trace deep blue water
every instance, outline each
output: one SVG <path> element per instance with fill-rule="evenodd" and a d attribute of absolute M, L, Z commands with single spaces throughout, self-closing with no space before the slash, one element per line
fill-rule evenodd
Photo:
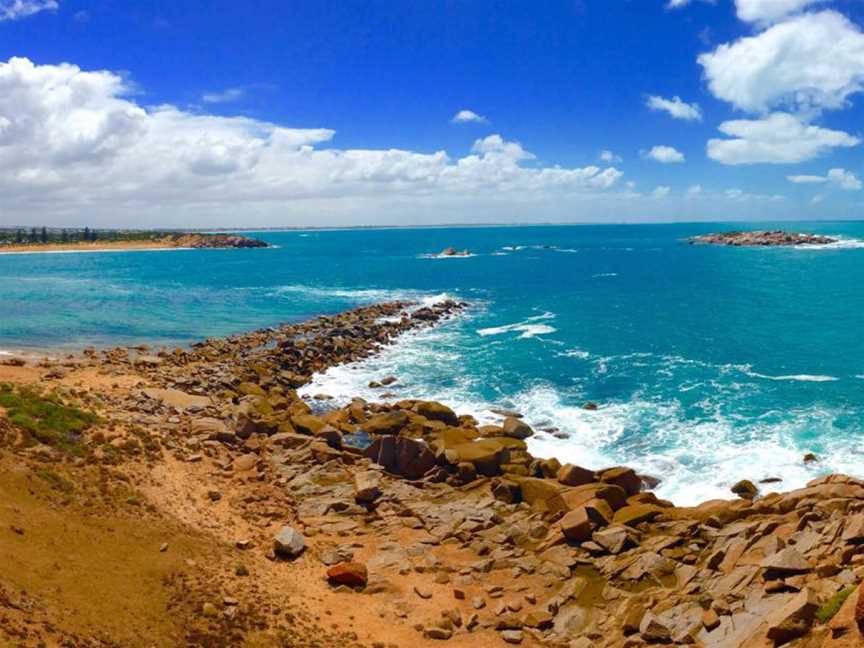
<path fill-rule="evenodd" d="M 429 300 L 446 293 L 473 302 L 469 314 L 442 328 L 410 337 L 364 365 L 331 370 L 307 391 L 375 397 L 367 382 L 392 372 L 400 378 L 398 394 L 437 397 L 463 410 L 493 418 L 486 406 L 519 408 L 538 429 L 556 427 L 571 436 L 564 440 L 542 431 L 531 443 L 534 451 L 598 468 L 615 462 L 633 465 L 664 479 L 659 492 L 684 503 L 727 493 L 728 485 L 741 478 L 783 477 L 782 488 L 791 488 L 824 471 L 835 470 L 864 475 L 864 222 L 793 224 L 794 229 L 842 236 L 842 245 L 823 249 L 743 249 L 686 245 L 680 239 L 731 225 L 651 225 L 325 231 L 258 233 L 277 249 L 21 255 L 0 256 L 0 348 L 79 348 L 86 345 L 155 343 L 173 345 L 341 310 L 361 303 L 403 297 Z M 474 252 L 469 258 L 437 259 L 433 254 L 450 245 Z M 806 451 L 816 452 L 823 461 L 805 468 L 800 458 Z M 595 413 L 580 408 L 588 399 L 601 405 Z"/>

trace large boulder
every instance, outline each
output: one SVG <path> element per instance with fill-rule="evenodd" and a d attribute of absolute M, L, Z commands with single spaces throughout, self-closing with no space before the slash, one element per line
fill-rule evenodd
<path fill-rule="evenodd" d="M 642 480 L 633 469 L 625 467 L 614 467 L 601 471 L 598 476 L 600 481 L 615 485 L 620 487 L 626 492 L 627 496 L 636 495 L 642 488 Z"/>
<path fill-rule="evenodd" d="M 350 587 L 362 588 L 366 586 L 368 579 L 368 571 L 364 564 L 356 562 L 344 562 L 331 567 L 327 572 L 328 582 L 333 585 L 344 585 Z"/>
<path fill-rule="evenodd" d="M 593 471 L 567 463 L 558 470 L 557 477 L 559 483 L 568 486 L 574 487 L 592 483 L 596 481 Z"/>
<path fill-rule="evenodd" d="M 355 499 L 358 503 L 369 504 L 375 501 L 381 494 L 380 483 L 381 485 L 381 474 L 376 470 L 360 471 L 354 475 L 355 495 Z"/>
<path fill-rule="evenodd" d="M 404 411 L 396 410 L 395 411 L 382 413 L 373 416 L 360 425 L 361 430 L 369 434 L 376 434 L 380 435 L 391 434 L 396 434 L 409 423 L 409 417 Z"/>
<path fill-rule="evenodd" d="M 452 409 L 440 403 L 433 401 L 419 401 L 414 404 L 413 409 L 416 413 L 431 421 L 439 421 L 455 427 L 459 425 L 458 417 Z"/>
<path fill-rule="evenodd" d="M 319 417 L 309 414 L 300 414 L 292 417 L 291 420 L 292 424 L 296 431 L 305 434 L 314 435 L 329 425 Z"/>
<path fill-rule="evenodd" d="M 520 439 L 525 439 L 532 436 L 534 433 L 531 427 L 526 423 L 515 417 L 507 417 L 504 421 L 502 427 L 502 434 L 505 436 Z"/>
<path fill-rule="evenodd" d="M 450 464 L 472 463 L 478 473 L 487 476 L 494 476 L 501 473 L 501 465 L 508 463 L 510 458 L 509 449 L 505 444 L 500 443 L 498 439 L 484 439 L 458 445 L 445 451 L 445 457 Z"/>
<path fill-rule="evenodd" d="M 595 526 L 594 522 L 589 515 L 585 507 L 581 507 L 570 511 L 564 515 L 560 522 L 561 529 L 564 536 L 568 541 L 581 543 L 591 539 Z"/>
<path fill-rule="evenodd" d="M 597 499 L 605 501 L 614 512 L 626 505 L 626 493 L 623 488 L 613 484 L 601 483 L 593 483 L 577 487 L 562 489 L 553 497 L 546 502 L 547 509 L 551 511 L 568 511 L 584 505 L 592 500 Z"/>
<path fill-rule="evenodd" d="M 387 436 L 377 439 L 364 451 L 364 455 L 385 468 L 388 472 L 404 476 L 410 479 L 418 479 L 436 465 L 435 456 L 426 444 L 422 441 L 401 437 Z"/>

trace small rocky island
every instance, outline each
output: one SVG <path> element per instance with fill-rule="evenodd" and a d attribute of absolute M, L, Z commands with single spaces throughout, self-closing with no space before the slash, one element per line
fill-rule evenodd
<path fill-rule="evenodd" d="M 452 247 L 448 247 L 440 252 L 439 256 L 444 257 L 466 257 L 471 255 L 470 250 L 466 249 L 460 251 Z"/>
<path fill-rule="evenodd" d="M 767 231 L 756 230 L 758 231 L 737 231 L 714 233 L 692 237 L 687 240 L 692 244 L 709 244 L 731 246 L 742 246 L 765 247 L 813 245 L 827 245 L 837 242 L 837 239 L 826 236 L 812 234 L 789 232 L 781 230 Z"/>
<path fill-rule="evenodd" d="M 268 243 L 261 240 L 239 235 L 227 234 L 194 234 L 175 234 L 167 236 L 163 241 L 170 247 L 182 247 L 199 249 L 232 248 L 263 248 L 270 247 Z"/>

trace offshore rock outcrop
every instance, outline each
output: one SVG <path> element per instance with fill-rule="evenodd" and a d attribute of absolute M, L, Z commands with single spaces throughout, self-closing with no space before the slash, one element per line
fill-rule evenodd
<path fill-rule="evenodd" d="M 823 245 L 834 244 L 838 240 L 827 236 L 774 230 L 775 231 L 738 231 L 715 233 L 691 237 L 687 240 L 691 243 L 733 246 L 773 247 L 780 246 Z"/>

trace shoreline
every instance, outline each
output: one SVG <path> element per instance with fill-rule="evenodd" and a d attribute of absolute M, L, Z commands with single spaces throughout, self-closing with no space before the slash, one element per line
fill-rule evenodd
<path fill-rule="evenodd" d="M 99 346 L 89 345 L 81 347 L 54 349 L 41 348 L 36 346 L 26 349 L 0 348 L 0 366 L 20 357 L 28 364 L 46 364 L 62 363 L 67 360 L 89 356 L 129 352 L 150 353 L 150 343 L 144 343 L 120 346 L 112 345 Z M 326 366 L 319 372 L 309 375 L 306 382 L 297 386 L 297 393 L 304 393 L 303 399 L 307 401 L 315 401 L 314 390 L 328 397 L 322 401 L 334 406 L 333 408 L 346 407 L 360 395 L 356 394 L 343 395 L 341 399 L 329 395 L 314 387 L 317 376 L 322 375 L 334 367 L 349 367 L 368 360 L 386 349 L 398 345 L 402 336 L 408 334 L 416 334 L 436 327 L 443 322 L 436 320 L 430 328 L 410 329 L 399 332 L 395 338 L 388 340 L 369 355 L 342 363 Z M 468 411 L 463 414 L 479 421 L 484 425 L 493 425 L 506 418 L 499 413 L 507 409 L 492 403 L 486 403 L 483 409 Z M 341 315 L 342 313 L 323 315 L 299 322 L 275 326 L 266 329 L 236 333 L 216 340 L 242 339 L 266 331 L 324 320 Z M 696 507 L 719 500 L 731 502 L 737 501 L 731 490 L 714 496 L 683 504 L 675 504 L 682 507 Z M 779 488 L 760 494 L 760 496 L 771 494 L 785 494 L 802 488 L 793 484 L 783 489 L 783 480 L 776 482 L 772 479 L 764 484 Z M 549 448 L 549 452 L 541 452 L 542 456 L 532 455 L 532 459 L 561 462 L 561 457 L 555 455 L 555 448 Z M 385 389 L 373 405 L 387 407 L 394 398 L 403 398 L 395 394 L 389 394 L 392 398 L 384 398 L 387 394 Z M 417 302 L 392 302 L 404 307 L 408 305 L 416 309 L 439 306 L 439 302 L 434 302 L 427 306 Z M 210 340 L 187 343 L 178 348 L 188 352 Z M 347 312 L 380 306 L 389 306 L 389 302 L 362 306 Z M 550 442 L 549 438 L 532 436 L 533 444 Z M 836 474 L 829 471 L 825 471 L 807 480 L 818 479 Z M 650 475 L 649 480 L 656 480 L 660 485 L 666 477 Z M 439 402 L 434 395 L 425 394 L 417 398 L 433 399 L 433 402 Z M 444 302 L 445 306 L 456 302 L 448 297 Z M 465 302 L 461 302 L 459 310 L 470 306 Z M 526 413 L 518 412 L 518 418 L 526 417 Z M 602 467 L 594 471 L 602 473 Z M 645 490 L 654 491 L 656 486 Z M 166 352 L 166 348 L 162 347 L 161 353 Z M 471 409 L 467 406 L 458 409 Z M 458 313 L 449 317 L 458 317 Z"/>
<path fill-rule="evenodd" d="M 140 559 L 149 571 L 173 558 L 183 574 L 179 591 L 175 576 L 163 576 L 159 586 L 187 605 L 173 606 L 168 614 L 184 628 L 185 643 L 197 644 L 197 638 L 231 632 L 234 645 L 304 645 L 308 637 L 339 633 L 315 645 L 381 646 L 381 639 L 418 648 L 524 645 L 528 648 L 632 648 L 662 644 L 758 648 L 850 648 L 861 645 L 864 597 L 856 593 L 864 573 L 864 481 L 840 475 L 819 478 L 800 489 L 757 496 L 751 483 L 736 484 L 737 499 L 719 499 L 682 507 L 656 497 L 649 479 L 622 465 L 593 470 L 530 455 L 526 443 L 534 431 L 518 416 L 506 411 L 500 424 L 485 425 L 436 401 L 411 399 L 333 404 L 324 393 L 302 398 L 296 392 L 322 371 L 373 356 L 408 332 L 430 329 L 459 315 L 469 304 L 450 300 L 426 306 L 409 302 L 385 302 L 313 319 L 199 342 L 186 349 L 108 348 L 25 366 L 8 366 L 0 358 L 0 382 L 46 390 L 101 417 L 92 429 L 68 438 L 76 453 L 46 442 L 29 445 L 0 414 L 0 494 L 16 473 L 31 484 L 52 483 L 63 505 L 51 504 L 65 531 L 87 509 L 89 574 L 108 578 L 101 552 L 111 550 L 116 532 L 94 537 L 93 493 L 118 493 L 102 501 L 98 519 L 121 515 L 133 538 L 147 528 L 166 534 L 141 547 L 122 546 L 119 565 Z M 40 541 L 53 532 L 0 507 L 0 523 L 9 524 L 19 560 L 47 545 L 51 563 L 60 562 L 76 544 Z M 43 601 L 37 606 L 46 622 L 35 639 L 58 638 L 69 603 L 58 589 L 57 617 Z M 299 640 L 285 640 L 284 606 L 311 611 Z M 13 630 L 28 626 L 15 607 L 4 606 L 4 577 L 20 590 L 15 567 L 0 575 L 0 615 L 12 613 Z M 270 631 L 270 643 L 258 643 L 260 628 Z M 42 597 L 39 578 L 26 589 Z M 20 507 L 45 507 L 19 497 Z M 384 387 L 399 379 L 382 375 Z"/>

